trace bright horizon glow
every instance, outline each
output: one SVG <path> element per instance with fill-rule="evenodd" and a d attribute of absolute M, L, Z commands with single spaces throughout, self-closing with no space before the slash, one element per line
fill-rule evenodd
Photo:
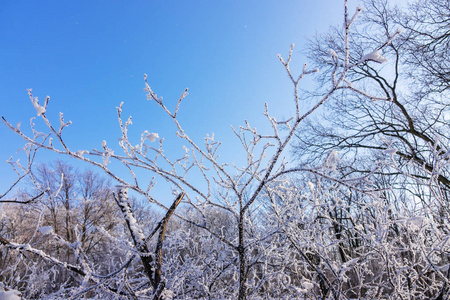
<path fill-rule="evenodd" d="M 206 134 L 214 133 L 217 140 L 224 142 L 221 153 L 225 161 L 235 161 L 233 147 L 238 145 L 229 125 L 236 127 L 248 120 L 252 126 L 263 128 L 264 102 L 268 102 L 272 114 L 280 119 L 289 114 L 293 89 L 276 55 L 287 56 L 290 44 L 295 43 L 293 73 L 298 74 L 306 60 L 301 51 L 307 39 L 315 33 L 325 32 L 330 25 L 340 25 L 343 20 L 343 1 L 328 0 L 248 1 L 135 1 L 130 3 L 111 1 L 83 1 L 71 2 L 51 1 L 39 2 L 26 0 L 5 2 L 0 7 L 1 46 L 0 53 L 2 59 L 0 71 L 1 92 L 0 96 L 1 114 L 12 124 L 21 123 L 21 128 L 29 133 L 29 119 L 34 116 L 39 129 L 42 123 L 28 97 L 26 89 L 31 88 L 42 104 L 48 94 L 50 98 L 47 116 L 57 125 L 59 112 L 63 112 L 66 120 L 74 123 L 65 130 L 66 141 L 72 150 L 88 150 L 101 148 L 101 141 L 106 140 L 109 146 L 116 146 L 120 133 L 117 121 L 116 107 L 124 101 L 124 116 L 133 115 L 133 125 L 130 129 L 131 138 L 137 138 L 143 130 L 158 133 L 165 141 L 165 151 L 182 151 L 175 140 L 175 129 L 170 120 L 153 104 L 145 100 L 143 75 L 148 73 L 148 81 L 154 91 L 173 107 L 185 88 L 189 88 L 189 93 L 180 110 L 180 117 L 189 135 L 201 145 Z M 26 143 L 1 123 L 0 134 L 2 145 L 0 152 L 0 195 L 14 180 L 14 174 L 5 161 L 12 155 L 14 160 L 23 157 L 15 152 Z M 49 162 L 65 158 L 40 150 L 35 163 Z M 350 15 L 359 3 L 350 0 Z M 81 169 L 88 166 L 68 161 Z"/>

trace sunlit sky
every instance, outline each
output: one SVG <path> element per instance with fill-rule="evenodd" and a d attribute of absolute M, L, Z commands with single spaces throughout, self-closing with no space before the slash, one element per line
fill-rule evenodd
<path fill-rule="evenodd" d="M 155 104 L 145 100 L 143 74 L 147 73 L 150 86 L 172 108 L 185 88 L 189 88 L 189 95 L 180 111 L 181 122 L 193 138 L 201 143 L 204 136 L 214 132 L 217 140 L 224 141 L 223 158 L 232 159 L 236 142 L 229 125 L 237 127 L 247 120 L 256 126 L 263 126 L 262 112 L 266 101 L 276 117 L 288 116 L 292 110 L 292 89 L 285 71 L 277 58 L 277 54 L 287 55 L 291 43 L 295 43 L 293 72 L 298 73 L 306 59 L 301 52 L 306 39 L 316 32 L 325 32 L 329 26 L 343 24 L 343 0 L 249 0 L 209 1 L 205 0 L 177 1 L 44 1 L 2 0 L 0 6 L 0 114 L 13 124 L 21 123 L 25 131 L 31 117 L 37 116 L 25 89 L 32 88 L 33 94 L 43 101 L 48 94 L 51 98 L 46 114 L 57 126 L 59 112 L 64 112 L 65 119 L 74 122 L 64 133 L 68 144 L 73 150 L 99 148 L 104 139 L 112 147 L 120 135 L 115 107 L 124 102 L 124 115 L 133 115 L 132 139 L 136 137 L 144 130 L 157 133 L 167 141 L 168 153 L 176 130 L 170 121 Z M 0 194 L 14 179 L 14 174 L 5 162 L 11 156 L 15 159 L 24 157 L 15 152 L 24 145 L 24 141 L 0 123 Z M 36 162 L 49 162 L 62 157 L 43 151 L 37 156 Z M 350 1 L 350 7 L 354 8 L 358 3 Z M 42 124 L 42 120 L 36 119 L 37 124 Z"/>

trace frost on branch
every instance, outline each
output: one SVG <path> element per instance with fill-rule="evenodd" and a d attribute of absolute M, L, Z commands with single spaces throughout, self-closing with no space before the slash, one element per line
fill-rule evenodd
<path fill-rule="evenodd" d="M 158 133 L 150 133 L 145 137 L 151 142 L 155 142 L 159 137 Z"/>
<path fill-rule="evenodd" d="M 376 50 L 363 56 L 359 62 L 361 63 L 364 62 L 369 61 L 373 61 L 380 64 L 388 62 L 388 59 L 379 54 L 379 50 Z"/>
<path fill-rule="evenodd" d="M 39 232 L 43 235 L 45 235 L 53 233 L 53 227 L 51 226 L 46 226 L 39 228 Z"/>
<path fill-rule="evenodd" d="M 47 95 L 44 106 L 40 106 L 38 102 L 38 98 L 37 97 L 33 97 L 32 92 L 31 94 L 32 89 L 29 89 L 27 90 L 31 101 L 33 105 L 36 110 L 37 114 L 37 116 L 40 116 L 46 112 L 46 107 L 48 102 L 50 98 Z"/>
<path fill-rule="evenodd" d="M 338 164 L 340 160 L 338 156 L 338 151 L 334 150 L 331 150 L 328 154 L 323 164 L 323 168 L 325 168 L 331 171 L 332 172 L 336 172 L 337 164 Z"/>
<path fill-rule="evenodd" d="M 162 97 L 160 98 L 154 93 L 149 85 L 148 86 L 147 79 L 147 74 L 144 74 L 145 86 L 144 91 L 147 92 L 147 100 L 153 100 L 157 102 L 158 103 L 162 103 L 163 99 Z"/>
<path fill-rule="evenodd" d="M 331 56 L 335 59 L 338 59 L 338 55 L 333 49 L 329 49 L 329 52 Z"/>
<path fill-rule="evenodd" d="M 120 188 L 117 195 L 116 200 L 117 203 L 121 209 L 123 216 L 126 221 L 133 239 L 136 246 L 138 247 L 144 243 L 145 237 L 142 230 L 136 220 L 132 212 L 128 197 L 128 188 Z"/>
<path fill-rule="evenodd" d="M 20 300 L 22 299 L 21 294 L 22 293 L 18 291 L 13 289 L 7 290 L 4 289 L 4 287 L 3 283 L 0 282 L 0 300 Z"/>
<path fill-rule="evenodd" d="M 394 161 L 394 155 L 397 153 L 398 149 L 393 147 L 394 148 L 391 148 L 384 150 L 384 154 L 385 153 L 390 156 L 391 161 Z"/>
<path fill-rule="evenodd" d="M 131 117 L 122 117 L 122 103 L 117 109 L 120 130 L 119 143 L 121 152 L 112 150 L 103 140 L 100 150 L 70 150 L 64 143 L 61 132 L 66 123 L 61 122 L 60 130 L 53 128 L 44 113 L 42 118 L 61 150 L 52 145 L 44 132 L 43 140 L 27 136 L 17 128 L 11 128 L 31 145 L 73 157 L 105 172 L 121 187 L 114 195 L 118 209 L 108 216 L 111 227 L 93 222 L 79 222 L 78 226 L 67 226 L 76 216 L 69 208 L 64 216 L 54 214 L 61 225 L 46 229 L 39 220 L 34 231 L 42 244 L 49 241 L 51 255 L 29 244 L 16 244 L 1 240 L 3 246 L 25 255 L 29 253 L 59 267 L 53 272 L 72 276 L 52 292 L 59 297 L 81 298 L 96 293 L 102 298 L 158 299 L 169 297 L 184 299 L 311 299 L 377 299 L 393 294 L 398 298 L 408 299 L 406 282 L 410 281 L 412 286 L 422 286 L 432 278 L 436 282 L 428 292 L 432 294 L 445 283 L 448 246 L 445 232 L 434 229 L 447 226 L 426 220 L 419 223 L 415 218 L 415 212 L 431 213 L 419 201 L 400 203 L 398 211 L 390 198 L 398 195 L 385 188 L 379 188 L 367 179 L 376 172 L 365 169 L 366 176 L 352 178 L 353 169 L 342 169 L 336 149 L 327 148 L 328 156 L 308 165 L 296 166 L 287 156 L 291 142 L 299 132 L 299 126 L 325 103 L 333 99 L 337 91 L 349 89 L 365 96 L 372 95 L 356 88 L 347 74 L 358 65 L 358 59 L 350 59 L 351 25 L 358 12 L 349 20 L 345 15 L 344 47 L 326 53 L 328 63 L 332 55 L 328 84 L 314 99 L 303 95 L 301 84 L 303 79 L 318 72 L 316 68 L 309 69 L 306 64 L 296 65 L 292 62 L 293 45 L 286 58 L 278 56 L 291 84 L 293 97 L 287 115 L 281 118 L 272 114 L 267 103 L 262 109 L 267 125 L 265 130 L 258 130 L 247 122 L 234 131 L 237 143 L 230 146 L 230 150 L 242 155 L 241 165 L 224 161 L 220 154 L 221 144 L 212 134 L 197 142 L 186 130 L 177 114 L 181 102 L 187 95 L 187 91 L 182 92 L 180 98 L 163 100 L 152 91 L 145 75 L 145 95 L 172 123 L 182 146 L 179 153 L 168 150 L 156 130 L 143 131 L 136 142 L 128 132 L 132 126 Z M 156 207 L 163 218 L 147 218 L 152 210 L 134 204 L 128 195 L 128 189 Z M 45 221 L 52 212 L 60 212 L 73 203 L 61 196 L 44 209 Z M 97 202 L 87 197 L 77 200 L 86 206 L 76 212 L 95 211 Z M 157 181 L 167 182 L 167 189 L 160 193 L 153 189 Z M 108 163 L 118 163 L 126 172 L 113 172 Z M 67 240 L 54 232 L 67 227 Z M 364 60 L 383 60 L 373 53 Z M 170 192 L 178 196 L 169 208 Z M 23 274 L 37 274 L 30 265 Z M 427 248 L 413 252 L 426 241 Z M 445 164 L 445 159 L 437 160 L 434 166 Z M 97 224 L 85 230 L 82 226 L 92 223 Z M 439 187 L 433 186 L 436 196 L 440 192 Z M 182 199 L 183 205 L 175 212 Z M 99 238 L 91 243 L 91 237 Z"/>

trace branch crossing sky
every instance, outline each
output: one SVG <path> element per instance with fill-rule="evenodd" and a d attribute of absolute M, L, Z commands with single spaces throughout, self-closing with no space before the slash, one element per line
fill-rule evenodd
<path fill-rule="evenodd" d="M 146 72 L 151 87 L 172 108 L 185 88 L 189 88 L 189 95 L 180 109 L 180 118 L 188 133 L 200 144 L 205 136 L 214 132 L 216 139 L 224 142 L 222 154 L 225 160 L 233 160 L 233 148 L 238 146 L 229 125 L 237 127 L 247 120 L 255 127 L 263 126 L 264 101 L 269 103 L 269 108 L 276 117 L 288 116 L 292 105 L 292 88 L 277 55 L 287 56 L 290 44 L 295 42 L 293 73 L 298 74 L 306 60 L 301 52 L 307 38 L 317 32 L 325 32 L 330 25 L 340 25 L 343 20 L 343 1 L 331 0 L 251 0 L 209 1 L 205 0 L 129 1 L 56 1 L 4 0 L 0 5 L 0 114 L 13 124 L 21 123 L 21 128 L 29 133 L 29 118 L 38 116 L 25 90 L 31 88 L 42 104 L 48 94 L 50 98 L 47 116 L 58 126 L 58 112 L 64 112 L 65 119 L 74 122 L 65 132 L 68 145 L 75 150 L 101 149 L 103 139 L 111 146 L 117 143 L 120 133 L 117 121 L 116 107 L 124 101 L 123 115 L 133 115 L 132 137 L 137 139 L 142 131 L 156 132 L 165 139 L 167 152 L 175 145 L 175 127 L 156 105 L 145 100 L 143 76 Z M 5 161 L 11 156 L 15 159 L 24 157 L 18 151 L 25 142 L 1 124 L 0 129 L 0 194 L 14 180 L 14 174 Z M 62 157 L 42 151 L 35 160 L 39 163 L 52 161 Z M 36 118 L 37 127 L 43 130 L 42 121 Z M 357 3 L 349 3 L 352 14 Z"/>

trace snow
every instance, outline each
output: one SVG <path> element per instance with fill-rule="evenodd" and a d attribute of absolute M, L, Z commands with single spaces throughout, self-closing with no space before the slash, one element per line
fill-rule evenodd
<path fill-rule="evenodd" d="M 329 49 L 329 52 L 332 57 L 338 58 L 338 54 L 332 49 Z"/>
<path fill-rule="evenodd" d="M 311 192 L 314 192 L 314 188 L 315 188 L 314 184 L 310 181 L 308 181 L 307 184 L 308 187 Z"/>
<path fill-rule="evenodd" d="M 356 265 L 358 262 L 359 258 L 358 257 L 348 261 L 342 265 L 342 268 L 345 269 L 349 269 Z"/>
<path fill-rule="evenodd" d="M 46 108 L 42 106 L 40 106 L 38 102 L 38 98 L 37 97 L 33 97 L 32 93 L 32 89 L 28 89 L 27 88 L 28 94 L 33 105 L 37 112 L 37 116 L 40 116 L 46 112 Z M 45 107 L 49 99 L 48 95 L 46 98 Z"/>
<path fill-rule="evenodd" d="M 32 103 L 37 112 L 37 116 L 40 116 L 46 112 L 46 109 L 44 107 L 39 105 L 38 102 L 38 101 L 37 97 L 32 100 Z"/>
<path fill-rule="evenodd" d="M 410 230 L 415 231 L 419 230 L 423 225 L 424 222 L 423 217 L 418 216 L 414 216 L 416 217 L 404 218 L 397 220 L 397 224 L 403 224 L 407 226 Z"/>
<path fill-rule="evenodd" d="M 161 298 L 164 300 L 170 300 L 174 298 L 175 295 L 176 294 L 171 291 L 167 289 L 164 289 L 162 293 L 161 294 Z"/>
<path fill-rule="evenodd" d="M 75 249 L 80 247 L 82 243 L 80 242 L 82 241 L 77 241 L 70 244 L 71 249 L 72 248 Z"/>
<path fill-rule="evenodd" d="M 157 133 L 152 133 L 148 134 L 146 138 L 149 140 L 151 141 L 149 142 L 155 142 L 157 138 L 158 139 L 159 138 L 159 134 Z"/>
<path fill-rule="evenodd" d="M 87 150 L 78 150 L 77 152 L 76 150 L 76 155 L 81 156 L 83 156 L 85 154 L 89 154 L 89 151 Z"/>
<path fill-rule="evenodd" d="M 1 290 L 0 291 L 0 300 L 21 300 L 21 294 L 19 291 L 15 290 L 4 291 L 3 289 Z"/>
<path fill-rule="evenodd" d="M 340 160 L 338 156 L 338 151 L 334 150 L 331 150 L 328 154 L 324 162 L 323 167 L 327 168 L 333 171 L 336 171 L 336 166 L 337 164 Z"/>
<path fill-rule="evenodd" d="M 394 156 L 398 150 L 397 148 L 389 148 L 391 149 L 387 149 L 383 152 L 390 156 L 391 160 L 394 160 Z"/>
<path fill-rule="evenodd" d="M 372 61 L 382 64 L 380 63 L 384 63 L 388 62 L 388 59 L 379 54 L 379 50 L 376 50 L 372 52 L 365 55 L 361 58 L 360 62 L 371 61 Z"/>
<path fill-rule="evenodd" d="M 52 226 L 46 226 L 39 228 L 39 232 L 43 235 L 45 235 L 53 233 L 53 229 Z"/>
<path fill-rule="evenodd" d="M 417 217 L 412 217 L 408 219 L 407 218 L 407 223 L 412 230 L 419 230 L 422 226 L 423 222 L 423 218 L 419 216 Z"/>
<path fill-rule="evenodd" d="M 308 290 L 312 290 L 314 288 L 314 284 L 310 282 L 306 281 L 302 283 L 303 287 Z"/>
<path fill-rule="evenodd" d="M 364 226 L 360 224 L 359 224 L 355 226 L 355 229 L 359 231 L 363 231 L 364 230 Z"/>
<path fill-rule="evenodd" d="M 136 243 L 141 243 L 144 241 L 145 237 L 143 233 L 143 231 L 140 227 L 131 210 L 130 205 L 128 201 L 128 189 L 126 188 L 121 188 L 119 191 L 119 204 L 122 210 L 124 216 L 128 223 L 129 224 L 132 235 L 137 239 Z"/>

